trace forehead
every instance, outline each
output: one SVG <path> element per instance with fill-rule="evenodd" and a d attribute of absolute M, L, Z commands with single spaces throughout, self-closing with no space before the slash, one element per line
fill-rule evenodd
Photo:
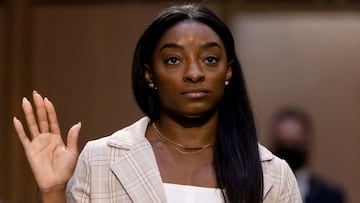
<path fill-rule="evenodd" d="M 187 42 L 199 42 L 199 43 L 203 42 L 205 43 L 210 41 L 219 43 L 222 47 L 223 45 L 222 41 L 220 38 L 215 31 L 214 31 L 208 26 L 202 23 L 194 21 L 184 21 L 176 24 L 167 30 L 160 39 L 158 45 L 169 43 L 176 43 L 181 44 Z"/>

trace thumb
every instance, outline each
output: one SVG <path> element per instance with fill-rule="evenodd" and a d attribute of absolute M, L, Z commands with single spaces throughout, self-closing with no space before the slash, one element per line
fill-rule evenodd
<path fill-rule="evenodd" d="M 81 127 L 81 122 L 78 123 L 71 127 L 68 133 L 67 138 L 67 150 L 68 150 L 72 153 L 77 156 L 78 154 L 78 138 Z"/>

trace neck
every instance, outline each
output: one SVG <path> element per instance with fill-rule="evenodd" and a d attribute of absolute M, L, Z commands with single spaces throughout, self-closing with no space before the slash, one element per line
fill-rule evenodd
<path fill-rule="evenodd" d="M 193 118 L 179 119 L 175 119 L 165 116 L 160 116 L 160 119 L 156 123 L 158 129 L 163 135 L 172 140 L 182 145 L 189 147 L 196 147 L 203 146 L 207 144 L 214 144 L 217 132 L 217 125 L 218 121 L 217 114 L 215 114 L 207 119 L 203 118 Z"/>

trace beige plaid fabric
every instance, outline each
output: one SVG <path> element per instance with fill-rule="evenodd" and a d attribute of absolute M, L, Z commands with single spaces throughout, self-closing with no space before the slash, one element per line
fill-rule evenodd
<path fill-rule="evenodd" d="M 68 181 L 67 192 L 67 196 L 68 202 L 87 203 L 106 203 L 129 202 L 139 203 L 166 202 L 166 198 L 161 178 L 154 154 L 151 145 L 144 136 L 146 128 L 149 122 L 149 118 L 143 118 L 132 125 L 114 133 L 113 135 L 106 137 L 87 143 L 80 156 L 73 177 Z M 301 199 L 296 181 L 294 176 L 286 162 L 274 156 L 266 149 L 259 144 L 264 176 L 264 203 L 282 202 L 301 203 Z"/>

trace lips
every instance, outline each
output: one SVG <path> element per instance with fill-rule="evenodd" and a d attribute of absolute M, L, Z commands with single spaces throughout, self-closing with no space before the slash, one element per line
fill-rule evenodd
<path fill-rule="evenodd" d="M 194 99 L 199 99 L 205 97 L 209 94 L 209 90 L 201 88 L 197 88 L 195 89 L 190 89 L 184 90 L 181 94 L 189 98 Z"/>

